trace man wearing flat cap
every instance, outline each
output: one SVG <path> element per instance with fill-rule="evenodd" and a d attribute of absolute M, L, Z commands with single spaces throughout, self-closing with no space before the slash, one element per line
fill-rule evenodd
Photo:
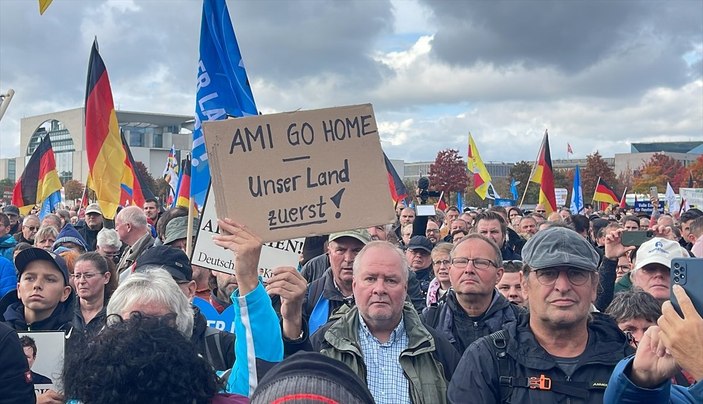
<path fill-rule="evenodd" d="M 473 402 L 558 402 L 601 403 L 610 375 L 618 361 L 632 352 L 627 339 L 612 319 L 599 313 L 591 313 L 591 307 L 596 298 L 599 281 L 598 267 L 599 255 L 587 241 L 572 230 L 562 227 L 553 227 L 539 232 L 526 243 L 522 251 L 524 266 L 523 290 L 529 295 L 530 310 L 516 322 L 495 333 L 480 339 L 466 349 L 449 386 L 448 397 L 450 402 L 466 402 L 466 397 L 471 397 Z"/>

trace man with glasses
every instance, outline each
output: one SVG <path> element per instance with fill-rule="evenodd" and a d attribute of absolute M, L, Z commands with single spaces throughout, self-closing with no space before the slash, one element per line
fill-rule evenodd
<path fill-rule="evenodd" d="M 18 244 L 22 242 L 25 242 L 31 245 L 34 245 L 34 239 L 37 232 L 40 226 L 39 218 L 35 215 L 28 215 L 23 219 L 21 231 L 15 234 L 14 237 Z"/>
<path fill-rule="evenodd" d="M 434 277 L 431 253 L 434 246 L 428 238 L 423 236 L 413 236 L 408 244 L 405 255 L 411 271 L 413 271 L 416 277 L 419 282 L 423 300 L 425 300 L 430 283 Z"/>
<path fill-rule="evenodd" d="M 436 245 L 440 239 L 440 229 L 437 223 L 431 220 L 428 220 L 425 232 L 426 236 L 432 244 L 432 245 Z"/>
<path fill-rule="evenodd" d="M 466 350 L 449 387 L 448 396 L 450 402 L 466 402 L 466 397 L 471 397 L 473 402 L 559 402 L 601 403 L 611 373 L 618 361 L 631 353 L 632 349 L 624 335 L 610 317 L 590 311 L 596 297 L 599 281 L 598 266 L 600 257 L 587 240 L 568 228 L 552 227 L 539 232 L 527 242 L 522 251 L 524 266 L 523 288 L 527 293 L 531 310 L 516 323 L 509 324 L 501 331 L 479 340 Z"/>
<path fill-rule="evenodd" d="M 504 324 L 516 322 L 518 318 L 524 311 L 521 307 L 512 304 L 495 289 L 503 274 L 503 262 L 499 248 L 493 240 L 479 234 L 470 234 L 462 239 L 450 252 L 451 262 L 449 276 L 452 288 L 438 305 L 429 307 L 423 314 L 423 322 L 444 335 L 460 353 L 478 339 L 501 329 Z"/>

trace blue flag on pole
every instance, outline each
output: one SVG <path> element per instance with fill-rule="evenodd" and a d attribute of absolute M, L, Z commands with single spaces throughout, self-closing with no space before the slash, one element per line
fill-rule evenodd
<path fill-rule="evenodd" d="M 457 194 L 457 206 L 460 212 L 463 212 L 463 194 L 464 193 L 460 192 L 458 193 Z"/>
<path fill-rule="evenodd" d="M 43 202 L 39 214 L 39 218 L 42 219 L 47 215 L 55 211 L 61 201 L 61 192 L 62 191 L 58 190 L 48 196 Z"/>
<path fill-rule="evenodd" d="M 517 186 L 519 183 L 513 178 L 511 178 L 510 191 L 514 200 L 518 200 L 519 194 L 517 187 Z"/>
<path fill-rule="evenodd" d="M 191 193 L 191 197 L 198 206 L 203 206 L 210 180 L 209 164 L 202 129 L 203 122 L 258 114 L 225 0 L 204 0 L 201 26 L 200 45 L 200 59 L 198 63 L 195 120 L 193 135 Z"/>
<path fill-rule="evenodd" d="M 572 191 L 571 198 L 570 210 L 573 215 L 578 214 L 582 212 L 584 208 L 584 204 L 581 184 L 580 177 L 580 171 L 578 166 L 576 166 L 575 170 L 573 187 Z"/>

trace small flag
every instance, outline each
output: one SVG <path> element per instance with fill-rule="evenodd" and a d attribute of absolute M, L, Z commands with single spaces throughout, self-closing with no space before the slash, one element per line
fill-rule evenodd
<path fill-rule="evenodd" d="M 510 191 L 512 195 L 513 200 L 518 200 L 519 196 L 519 192 L 517 188 L 517 187 L 520 183 L 520 181 L 516 181 L 514 178 L 511 178 Z"/>
<path fill-rule="evenodd" d="M 458 193 L 457 194 L 457 206 L 460 212 L 463 212 L 464 205 L 463 200 L 463 194 L 464 193 L 460 192 Z"/>
<path fill-rule="evenodd" d="M 436 205 L 436 209 L 443 211 L 443 212 L 446 211 L 447 207 L 447 205 L 443 199 L 443 197 L 444 191 L 442 191 Z"/>
<path fill-rule="evenodd" d="M 204 0 L 202 13 L 197 81 L 195 116 L 192 151 L 192 170 L 191 194 L 196 205 L 203 206 L 210 181 L 209 163 L 202 128 L 202 122 L 219 120 L 234 117 L 257 115 L 258 113 L 230 17 L 226 2 L 222 0 Z"/>
<path fill-rule="evenodd" d="M 125 165 L 123 169 L 123 178 L 121 186 L 122 190 L 121 199 L 122 206 L 133 205 L 143 207 L 146 199 L 154 199 L 154 195 L 148 187 L 140 171 L 136 169 L 136 164 L 128 144 L 123 134 L 121 134 L 121 139 L 126 157 Z"/>
<path fill-rule="evenodd" d="M 567 154 L 569 154 L 573 155 L 573 151 L 571 146 L 568 142 L 567 145 Z"/>
<path fill-rule="evenodd" d="M 50 5 L 53 0 L 39 0 L 39 9 L 40 15 L 44 15 L 43 14 Z"/>
<path fill-rule="evenodd" d="M 165 181 L 169 184 L 169 192 L 167 198 L 166 205 L 170 206 L 175 198 L 178 182 L 179 164 L 176 155 L 175 145 L 172 145 L 172 147 L 167 158 L 166 165 L 163 172 L 163 177 Z"/>
<path fill-rule="evenodd" d="M 189 208 L 190 201 L 191 169 L 191 159 L 189 155 L 187 158 L 182 161 L 181 172 L 178 183 L 178 190 L 176 199 L 173 206 L 179 206 Z"/>
<path fill-rule="evenodd" d="M 672 212 L 675 207 L 676 203 L 676 196 L 673 189 L 670 184 L 671 183 L 667 182 L 666 190 L 664 199 L 665 199 L 667 206 L 667 211 Z"/>
<path fill-rule="evenodd" d="M 580 176 L 580 170 L 578 164 L 575 169 L 573 186 L 572 188 L 570 210 L 573 215 L 579 214 L 583 211 L 584 207 L 584 203 L 581 183 Z"/>
<path fill-rule="evenodd" d="M 612 188 L 599 177 L 597 182 L 595 191 L 592 200 L 597 201 L 604 202 L 608 204 L 619 204 L 619 199 Z"/>
<path fill-rule="evenodd" d="M 623 209 L 627 207 L 626 200 L 626 196 L 627 188 L 624 189 L 622 196 L 620 200 L 620 205 L 619 203 L 620 208 L 624 208 Z"/>
<path fill-rule="evenodd" d="M 384 152 L 384 158 L 385 166 L 387 171 L 389 187 L 393 201 L 398 202 L 405 199 L 408 195 L 408 191 L 406 187 L 400 178 L 397 172 L 388 158 Z"/>
<path fill-rule="evenodd" d="M 56 168 L 55 158 L 49 134 L 45 135 L 32 155 L 20 178 L 15 185 L 13 190 L 12 203 L 18 207 L 21 215 L 27 215 L 35 205 L 41 205 L 48 198 L 57 192 L 61 190 L 62 186 Z"/>
<path fill-rule="evenodd" d="M 492 180 L 481 158 L 471 133 L 469 133 L 469 142 L 467 164 L 467 168 L 470 173 L 472 173 L 473 183 L 475 192 L 483 199 L 486 199 L 488 192 L 488 187 Z"/>
<path fill-rule="evenodd" d="M 540 190 L 538 203 L 544 205 L 546 212 L 546 216 L 557 210 L 552 164 L 547 131 L 546 129 L 536 162 L 535 169 L 530 181 L 540 184 Z"/>

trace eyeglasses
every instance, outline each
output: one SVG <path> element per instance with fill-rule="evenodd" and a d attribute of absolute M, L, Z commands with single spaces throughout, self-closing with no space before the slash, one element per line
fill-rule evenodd
<path fill-rule="evenodd" d="M 545 211 L 547 210 L 537 210 L 534 212 L 542 214 L 547 212 Z"/>
<path fill-rule="evenodd" d="M 618 265 L 616 268 L 617 271 L 624 272 L 628 272 L 630 270 L 630 266 L 628 265 Z"/>
<path fill-rule="evenodd" d="M 29 229 L 31 231 L 35 231 L 39 229 L 39 227 L 31 226 L 22 226 L 25 228 Z"/>
<path fill-rule="evenodd" d="M 449 260 L 438 260 L 433 262 L 433 265 L 438 266 L 447 266 L 451 264 L 451 261 Z"/>
<path fill-rule="evenodd" d="M 436 233 L 440 231 L 437 229 L 426 229 L 426 233 Z"/>
<path fill-rule="evenodd" d="M 75 273 L 70 276 L 74 279 L 79 280 L 82 278 L 86 280 L 89 280 L 99 275 L 101 275 L 100 273 L 88 272 L 86 273 Z"/>
<path fill-rule="evenodd" d="M 534 271 L 538 281 L 545 286 L 550 286 L 554 285 L 559 277 L 561 272 L 566 272 L 569 282 L 576 286 L 580 286 L 586 283 L 590 278 L 591 271 L 589 271 L 573 268 L 564 269 L 552 268 L 548 268 L 544 269 L 538 269 Z"/>
<path fill-rule="evenodd" d="M 119 250 L 114 252 L 107 252 L 103 250 L 104 255 L 107 257 L 111 257 L 111 258 L 115 257 L 120 256 L 120 252 Z"/>
<path fill-rule="evenodd" d="M 496 264 L 490 260 L 486 259 L 480 258 L 471 259 L 462 257 L 452 258 L 451 263 L 454 267 L 462 269 L 467 267 L 470 261 L 475 269 L 483 270 L 487 269 L 491 266 L 496 266 Z"/>

